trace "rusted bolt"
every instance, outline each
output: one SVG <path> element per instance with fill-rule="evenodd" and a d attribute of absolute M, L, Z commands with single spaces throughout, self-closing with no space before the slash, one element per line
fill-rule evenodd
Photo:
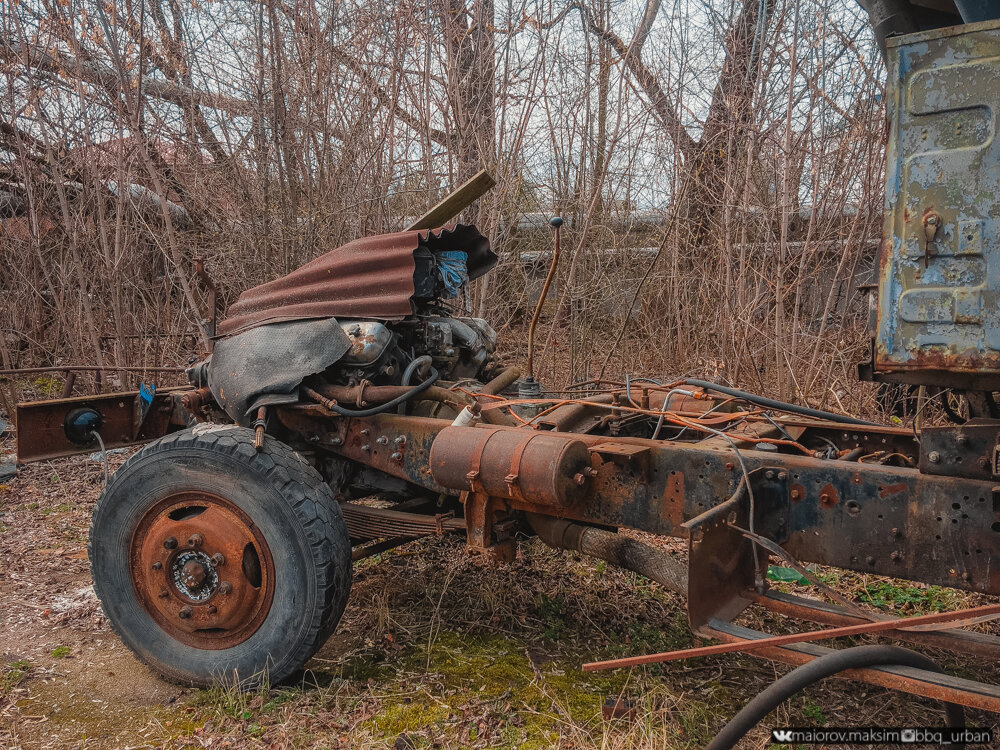
<path fill-rule="evenodd" d="M 211 557 L 211 561 L 214 566 L 217 567 L 223 566 L 225 564 L 226 560 L 224 556 L 221 552 L 217 552 Z"/>
<path fill-rule="evenodd" d="M 734 464 L 731 462 L 727 462 L 725 465 L 725 469 L 728 471 L 732 471 L 734 468 Z"/>
<path fill-rule="evenodd" d="M 956 441 L 958 445 L 965 445 L 968 441 L 968 437 L 964 434 L 960 434 L 956 437 Z"/>
<path fill-rule="evenodd" d="M 829 504 L 830 500 L 830 495 L 827 493 L 821 493 L 820 497 L 821 503 L 825 504 Z"/>
<path fill-rule="evenodd" d="M 573 476 L 573 481 L 578 485 L 583 485 L 586 481 L 586 477 L 581 471 Z"/>
<path fill-rule="evenodd" d="M 891 534 L 893 537 L 897 537 L 901 536 L 901 533 L 899 528 L 894 526 L 891 530 Z"/>
<path fill-rule="evenodd" d="M 199 588 L 204 582 L 207 575 L 204 565 L 194 560 L 189 560 L 182 568 L 183 579 L 184 585 L 190 588 Z"/>
<path fill-rule="evenodd" d="M 167 537 L 163 542 L 163 547 L 169 550 L 173 549 L 177 547 L 177 539 L 174 537 Z"/>
<path fill-rule="evenodd" d="M 380 445 L 387 445 L 389 441 L 387 436 L 383 435 L 381 436 L 380 436 L 376 439 L 376 443 Z"/>
<path fill-rule="evenodd" d="M 928 461 L 932 463 L 938 463 L 941 458 L 940 453 L 936 451 L 932 451 L 928 453 Z"/>
<path fill-rule="evenodd" d="M 158 561 L 157 561 L 152 564 L 152 569 L 154 570 L 158 570 L 162 569 L 162 562 Z"/>
<path fill-rule="evenodd" d="M 765 472 L 765 478 L 769 480 L 773 480 L 775 476 L 775 472 L 771 470 L 769 470 Z"/>
<path fill-rule="evenodd" d="M 178 613 L 178 617 L 182 619 L 187 619 L 191 617 L 193 613 L 193 609 L 189 606 L 184 606 Z"/>
<path fill-rule="evenodd" d="M 797 500 L 801 499 L 801 494 L 799 488 L 794 488 L 790 490 L 790 500 Z"/>
<path fill-rule="evenodd" d="M 370 430 L 367 428 L 365 428 L 360 430 L 360 435 L 366 437 L 370 435 Z"/>
<path fill-rule="evenodd" d="M 226 595 L 232 592 L 232 585 L 229 581 L 224 581 L 219 584 L 218 591 L 219 594 Z"/>
<path fill-rule="evenodd" d="M 397 445 L 404 445 L 406 442 L 406 437 L 402 435 L 398 435 L 400 436 L 395 437 L 394 442 Z"/>
<path fill-rule="evenodd" d="M 778 479 L 784 481 L 787 477 L 787 473 L 782 471 L 778 473 Z"/>
<path fill-rule="evenodd" d="M 371 446 L 369 444 L 365 444 L 361 446 L 361 450 L 364 452 L 368 452 L 371 450 Z"/>
<path fill-rule="evenodd" d="M 170 595 L 169 594 L 168 590 L 165 588 L 161 588 L 161 589 L 158 595 L 159 598 L 166 598 Z"/>
<path fill-rule="evenodd" d="M 398 452 L 393 452 L 390 457 L 392 461 L 401 461 L 403 457 L 403 454 L 397 451 Z"/>
<path fill-rule="evenodd" d="M 207 609 L 207 613 L 210 615 L 215 615 L 218 611 L 216 606 L 214 605 L 210 605 Z"/>
<path fill-rule="evenodd" d="M 899 561 L 902 557 L 902 553 L 897 550 L 893 550 L 890 556 L 893 561 Z"/>
<path fill-rule="evenodd" d="M 199 547 L 203 544 L 203 539 L 200 534 L 193 534 L 188 540 L 188 546 L 195 547 Z"/>
<path fill-rule="evenodd" d="M 985 457 L 980 457 L 977 462 L 979 467 L 982 469 L 988 468 L 989 464 L 989 460 Z"/>
<path fill-rule="evenodd" d="M 342 437 L 341 439 L 338 435 L 337 437 L 333 437 L 330 441 L 330 445 L 338 446 L 342 444 L 343 442 Z"/>

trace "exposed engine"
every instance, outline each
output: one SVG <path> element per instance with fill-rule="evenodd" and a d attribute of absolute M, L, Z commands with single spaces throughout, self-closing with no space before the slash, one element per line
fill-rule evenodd
<path fill-rule="evenodd" d="M 489 324 L 481 319 L 454 315 L 447 301 L 459 299 L 468 282 L 484 274 L 497 260 L 486 239 L 474 227 L 458 226 L 452 229 L 423 232 L 409 232 L 365 238 L 332 251 L 284 277 L 244 292 L 230 308 L 211 357 L 189 370 L 192 384 L 209 387 L 214 400 L 236 423 L 252 424 L 260 407 L 297 402 L 305 395 L 337 387 L 398 386 L 405 388 L 439 381 L 486 380 L 498 339 Z M 335 407 L 336 399 L 329 395 L 326 404 Z"/>

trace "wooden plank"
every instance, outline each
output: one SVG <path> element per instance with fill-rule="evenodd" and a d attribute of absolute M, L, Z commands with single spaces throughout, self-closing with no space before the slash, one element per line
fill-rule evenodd
<path fill-rule="evenodd" d="M 484 169 L 479 172 L 458 188 L 443 199 L 414 223 L 407 227 L 406 231 L 437 228 L 443 225 L 492 188 L 496 183 L 493 177 Z"/>

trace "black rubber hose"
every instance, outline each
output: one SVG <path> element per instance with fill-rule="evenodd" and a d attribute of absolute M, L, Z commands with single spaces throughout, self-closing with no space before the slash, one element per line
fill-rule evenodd
<path fill-rule="evenodd" d="M 366 409 L 358 410 L 346 409 L 334 403 L 326 407 L 331 411 L 342 416 L 355 417 L 366 417 L 371 416 L 389 411 L 426 390 L 439 379 L 439 373 L 435 368 L 430 367 L 428 378 L 405 393 L 391 400 L 377 406 Z"/>
<path fill-rule="evenodd" d="M 729 750 L 774 709 L 790 697 L 804 688 L 822 679 L 846 670 L 886 665 L 900 665 L 941 673 L 940 668 L 928 658 L 914 651 L 896 646 L 882 645 L 866 645 L 839 650 L 817 658 L 793 670 L 773 683 L 738 712 L 707 746 L 705 750 Z M 942 701 L 946 714 L 948 726 L 954 728 L 963 728 L 965 724 L 964 709 L 959 705 Z M 964 743 L 947 745 L 952 748 L 965 748 Z"/>
<path fill-rule="evenodd" d="M 706 381 L 694 379 L 685 379 L 684 383 L 691 386 L 735 397 L 762 407 L 778 409 L 793 413 L 845 424 L 874 427 L 879 425 L 874 423 L 847 416 L 771 399 Z"/>

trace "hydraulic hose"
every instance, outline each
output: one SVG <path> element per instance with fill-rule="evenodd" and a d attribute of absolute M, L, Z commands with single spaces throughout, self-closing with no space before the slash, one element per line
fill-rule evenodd
<path fill-rule="evenodd" d="M 687 573 L 686 568 L 661 550 L 628 537 L 604 530 L 566 520 L 533 513 L 526 513 L 527 519 L 539 538 L 549 546 L 574 551 L 604 560 L 618 566 L 638 573 L 681 595 L 687 595 Z"/>
<path fill-rule="evenodd" d="M 734 397 L 762 407 L 777 409 L 793 413 L 839 423 L 863 426 L 880 426 L 875 423 L 862 420 L 856 418 L 781 401 L 767 398 L 736 389 L 697 379 L 686 379 L 682 382 L 688 385 Z"/>
<path fill-rule="evenodd" d="M 817 658 L 793 670 L 773 683 L 738 712 L 707 746 L 705 750 L 729 750 L 774 709 L 790 697 L 804 688 L 820 680 L 846 670 L 885 665 L 900 665 L 941 673 L 940 668 L 928 658 L 914 651 L 896 646 L 882 645 L 866 645 L 839 650 Z M 959 705 L 942 701 L 949 728 L 960 728 L 965 726 L 964 709 Z M 947 745 L 952 748 L 964 748 L 964 743 Z"/>
<path fill-rule="evenodd" d="M 422 355 L 411 361 L 404 371 L 402 378 L 402 386 L 408 386 L 411 379 L 418 369 L 424 369 L 428 367 L 432 364 L 432 359 L 430 355 Z"/>

